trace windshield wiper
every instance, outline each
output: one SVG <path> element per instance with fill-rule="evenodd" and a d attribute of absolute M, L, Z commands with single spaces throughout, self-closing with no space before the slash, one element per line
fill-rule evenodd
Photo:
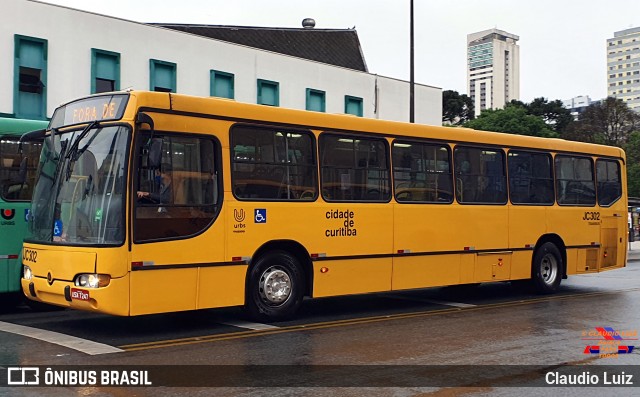
<path fill-rule="evenodd" d="M 62 168 L 62 164 L 63 162 L 62 157 L 66 151 L 67 147 L 67 141 L 60 141 L 61 149 L 59 155 L 55 150 L 55 138 L 57 129 L 52 129 L 51 136 L 51 149 L 49 153 L 51 156 L 51 158 L 46 160 L 56 161 L 55 162 L 56 167 L 53 176 L 53 182 L 51 186 L 52 190 L 56 186 L 56 182 L 58 179 L 59 174 Z"/>
<path fill-rule="evenodd" d="M 65 160 L 69 160 L 67 165 L 65 177 L 65 181 L 69 180 L 72 174 L 75 163 L 83 152 L 85 151 L 93 139 L 84 146 L 82 150 L 78 151 L 79 144 L 82 139 L 88 134 L 90 130 L 98 126 L 99 122 L 94 120 L 85 127 L 78 136 L 73 143 L 69 149 L 64 157 Z M 97 134 L 93 136 L 95 137 Z"/>
<path fill-rule="evenodd" d="M 88 133 L 91 129 L 95 127 L 100 123 L 97 123 L 99 122 L 94 120 L 85 127 L 78 136 L 73 143 L 69 150 L 65 156 L 65 159 L 67 159 L 74 155 L 75 160 L 71 160 L 73 161 L 77 160 L 77 156 L 75 156 L 75 152 L 76 152 L 80 142 Z"/>

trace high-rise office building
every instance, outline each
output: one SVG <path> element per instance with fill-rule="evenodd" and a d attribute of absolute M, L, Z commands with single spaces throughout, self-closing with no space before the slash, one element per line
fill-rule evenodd
<path fill-rule="evenodd" d="M 482 110 L 492 108 L 496 109 L 502 108 L 513 99 L 519 99 L 520 92 L 519 79 L 519 55 L 518 36 L 496 29 L 491 29 L 467 35 L 468 66 L 467 71 L 467 86 L 469 94 L 474 103 L 475 114 L 479 115 Z"/>
<path fill-rule="evenodd" d="M 608 85 L 607 95 L 622 99 L 633 111 L 640 112 L 640 27 L 614 32 L 614 38 L 607 39 L 607 59 L 608 77 L 607 81 Z"/>

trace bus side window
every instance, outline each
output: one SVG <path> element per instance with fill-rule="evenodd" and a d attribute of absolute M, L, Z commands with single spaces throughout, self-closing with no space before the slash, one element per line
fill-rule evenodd
<path fill-rule="evenodd" d="M 144 159 L 140 157 L 137 170 L 139 191 L 136 197 L 134 237 L 135 242 L 190 236 L 202 232 L 216 215 L 219 204 L 217 194 L 218 190 L 215 165 L 216 143 L 213 139 L 204 137 L 174 134 L 166 134 L 163 138 L 161 165 L 158 170 L 147 168 Z M 156 200 L 139 201 L 140 192 L 147 194 Z M 146 142 L 146 137 L 139 141 Z M 138 153 L 143 153 L 140 147 Z"/>

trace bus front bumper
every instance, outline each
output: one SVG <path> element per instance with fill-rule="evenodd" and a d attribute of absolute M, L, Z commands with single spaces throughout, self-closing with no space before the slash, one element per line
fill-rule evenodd
<path fill-rule="evenodd" d="M 73 282 L 54 280 L 50 284 L 46 278 L 34 277 L 29 280 L 21 278 L 22 289 L 26 297 L 32 300 L 49 304 L 76 309 L 122 316 L 129 316 L 129 275 L 124 277 L 111 279 L 108 286 L 96 288 L 76 287 Z"/>

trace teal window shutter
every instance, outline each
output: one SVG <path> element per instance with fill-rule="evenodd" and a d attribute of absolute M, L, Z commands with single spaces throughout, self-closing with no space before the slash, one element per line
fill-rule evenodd
<path fill-rule="evenodd" d="M 345 113 L 355 115 L 359 117 L 363 117 L 363 98 L 346 95 L 345 98 Z"/>
<path fill-rule="evenodd" d="M 210 87 L 211 96 L 234 99 L 234 74 L 213 70 L 210 71 L 211 79 L 211 89 Z"/>
<path fill-rule="evenodd" d="M 258 94 L 257 103 L 260 104 L 272 106 L 279 106 L 279 83 L 272 81 L 258 79 L 257 83 L 258 85 Z"/>
<path fill-rule="evenodd" d="M 325 91 L 308 88 L 306 90 L 306 110 L 316 111 L 321 112 L 326 112 L 326 95 Z"/>
<path fill-rule="evenodd" d="M 176 75 L 177 65 L 174 63 L 151 59 L 150 62 L 150 91 L 171 92 L 177 92 L 176 81 Z"/>
<path fill-rule="evenodd" d="M 91 94 L 96 93 L 114 91 L 120 90 L 120 54 L 118 53 L 92 48 L 91 52 L 92 56 L 91 71 Z"/>
<path fill-rule="evenodd" d="M 47 40 L 19 35 L 14 35 L 14 113 L 17 118 L 35 119 L 46 120 L 47 77 Z"/>

